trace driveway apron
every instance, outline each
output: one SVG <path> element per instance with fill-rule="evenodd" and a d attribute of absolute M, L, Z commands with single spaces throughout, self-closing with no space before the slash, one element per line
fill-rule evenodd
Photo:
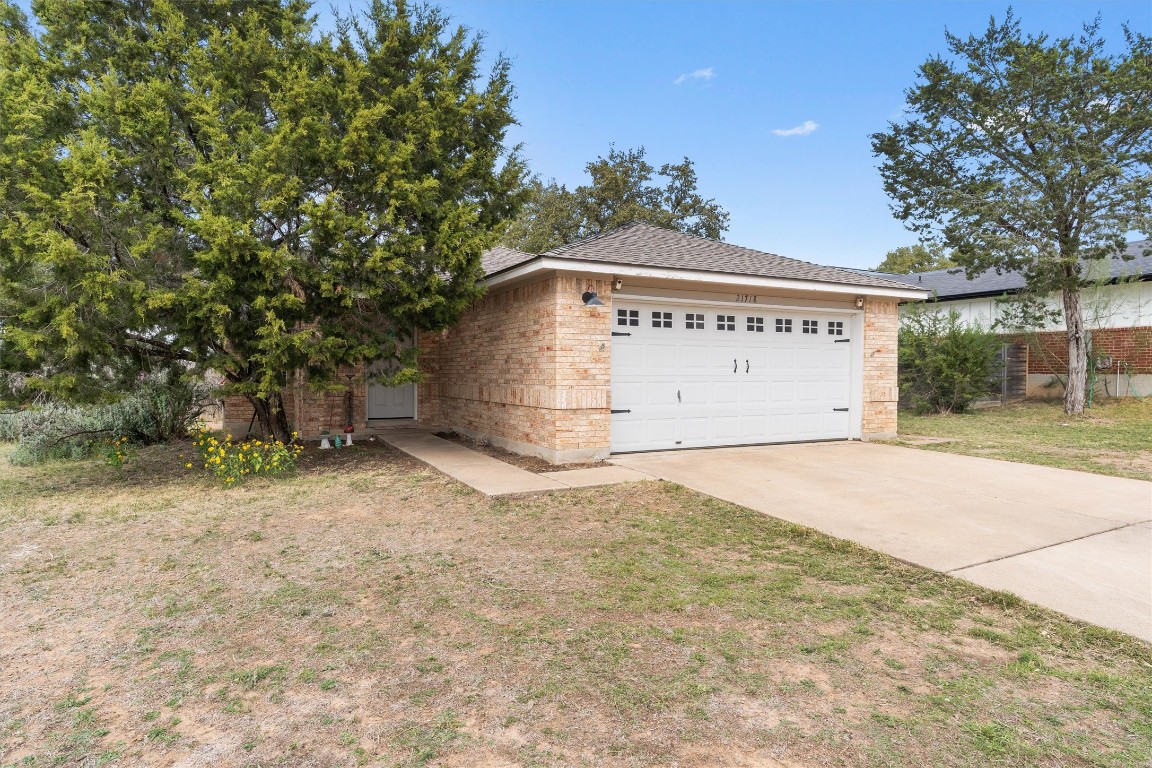
<path fill-rule="evenodd" d="M 1152 483 L 1038 466 L 853 441 L 619 455 L 612 459 L 616 463 L 773 516 L 847 539 L 918 565 L 949 573 L 991 588 L 1005 590 L 1076 618 L 1123 631 L 1152 642 Z"/>

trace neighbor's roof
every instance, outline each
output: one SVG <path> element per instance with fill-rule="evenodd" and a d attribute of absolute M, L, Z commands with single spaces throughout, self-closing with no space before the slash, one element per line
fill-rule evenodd
<path fill-rule="evenodd" d="M 874 272 L 863 272 L 869 275 L 880 276 L 931 291 L 940 299 L 951 299 L 996 296 L 1021 290 L 1025 287 L 1025 278 L 1020 272 L 1007 272 L 998 274 L 990 269 L 968 280 L 963 269 L 952 268 L 925 272 L 899 275 Z M 1125 279 L 1152 280 L 1152 240 L 1130 242 L 1124 254 L 1132 258 L 1112 258 L 1100 261 L 1100 266 L 1107 264 L 1109 279 Z"/>
<path fill-rule="evenodd" d="M 818 265 L 637 222 L 545 252 L 541 257 L 627 266 L 685 270 L 888 288 L 908 289 L 908 284 L 888 276 L 872 275 L 839 268 Z M 512 260 L 510 249 L 497 249 L 500 254 L 490 251 L 492 264 L 502 264 L 496 269 L 487 269 L 490 261 L 487 253 L 484 261 L 488 277 L 537 257 L 521 254 L 521 261 Z"/>

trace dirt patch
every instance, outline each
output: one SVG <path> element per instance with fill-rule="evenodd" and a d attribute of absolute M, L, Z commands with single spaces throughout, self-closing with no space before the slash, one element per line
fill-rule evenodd
<path fill-rule="evenodd" d="M 492 445 L 481 440 L 477 440 L 454 432 L 445 431 L 434 433 L 437 437 L 457 443 L 477 452 L 500 460 L 531 472 L 538 473 L 561 471 L 571 469 L 579 469 L 614 466 L 607 462 L 599 461 L 569 464 L 553 464 L 538 457 L 527 456 L 510 452 Z"/>

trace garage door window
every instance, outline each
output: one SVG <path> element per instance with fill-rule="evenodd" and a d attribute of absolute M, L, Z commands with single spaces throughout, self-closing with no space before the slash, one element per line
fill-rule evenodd
<path fill-rule="evenodd" d="M 704 314 L 687 313 L 686 316 L 686 329 L 703 330 L 704 328 Z"/>
<path fill-rule="evenodd" d="M 747 317 L 747 330 L 751 332 L 764 332 L 764 319 L 760 317 Z"/>
<path fill-rule="evenodd" d="M 843 328 L 844 324 L 843 321 L 828 321 L 828 335 L 843 336 Z"/>
<path fill-rule="evenodd" d="M 717 315 L 717 330 L 726 331 L 735 331 L 735 316 L 731 315 Z"/>
<path fill-rule="evenodd" d="M 806 319 L 802 321 L 802 332 L 806 334 L 817 334 L 818 332 L 819 321 Z"/>
<path fill-rule="evenodd" d="M 672 312 L 652 312 L 652 326 L 658 328 L 672 328 Z"/>
<path fill-rule="evenodd" d="M 792 320 L 789 318 L 777 318 L 775 321 L 775 330 L 779 333 L 792 333 Z"/>
<path fill-rule="evenodd" d="M 639 310 L 633 310 L 619 309 L 617 312 L 617 324 L 621 326 L 639 326 Z"/>

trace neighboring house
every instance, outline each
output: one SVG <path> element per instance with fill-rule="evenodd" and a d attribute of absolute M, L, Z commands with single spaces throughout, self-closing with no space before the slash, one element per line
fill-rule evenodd
<path fill-rule="evenodd" d="M 1082 293 L 1082 305 L 1091 338 L 1097 394 L 1107 396 L 1152 395 L 1152 240 L 1129 243 L 1124 257 L 1084 263 L 1088 282 Z M 1037 328 L 1023 329 L 1011 325 L 1011 303 L 1004 300 L 1025 291 L 1024 277 L 1017 272 L 996 273 L 989 270 L 968 280 L 963 270 L 955 268 L 903 275 L 891 275 L 873 272 L 862 273 L 889 278 L 931 291 L 934 299 L 945 309 L 956 309 L 966 321 L 999 330 L 1009 339 L 1027 345 L 1027 373 L 1026 392 L 1029 397 L 1062 397 L 1060 379 L 1067 371 L 1067 337 L 1062 316 Z M 1044 305 L 1050 311 L 1063 313 L 1060 294 L 1044 296 Z"/>
<path fill-rule="evenodd" d="M 856 439 L 892 435 L 896 432 L 898 303 L 926 298 L 927 291 L 886 278 L 803 262 L 637 223 L 536 256 L 500 247 L 484 254 L 486 295 L 474 303 L 450 330 L 418 334 L 420 384 L 393 388 L 350 380 L 352 420 L 357 429 L 407 420 L 484 439 L 500 447 L 561 463 L 599 459 L 616 452 L 801 441 Z M 298 385 L 289 399 L 290 421 L 306 436 L 343 429 L 347 402 L 344 395 L 316 395 Z M 245 432 L 252 412 L 242 398 L 227 399 L 225 426 L 235 432 Z"/>

